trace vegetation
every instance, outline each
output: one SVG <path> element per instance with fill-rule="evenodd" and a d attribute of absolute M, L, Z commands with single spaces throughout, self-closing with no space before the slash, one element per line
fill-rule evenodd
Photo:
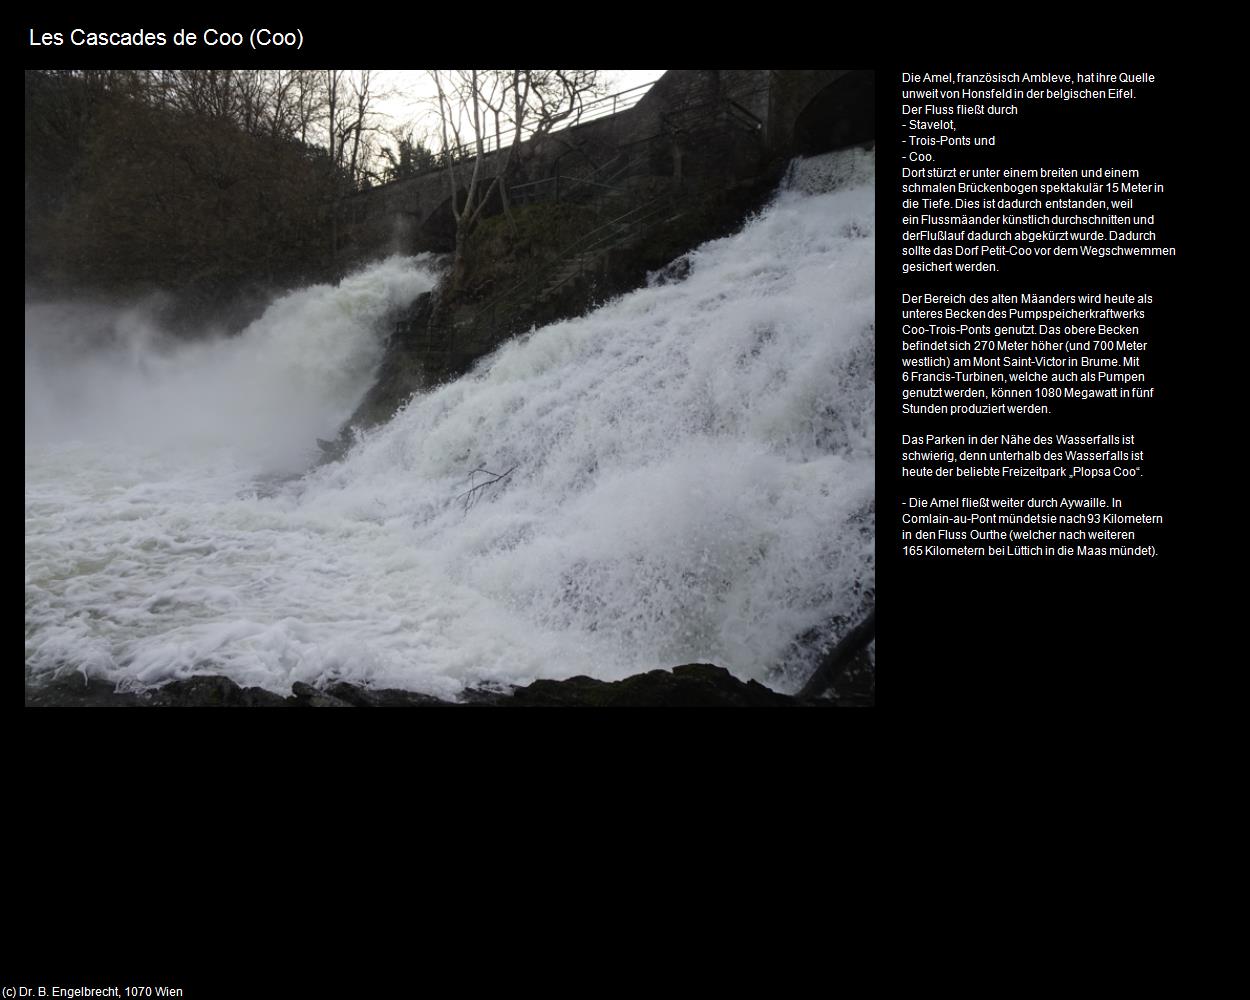
<path fill-rule="evenodd" d="M 439 158 L 446 168 L 455 227 L 452 288 L 459 288 L 466 276 L 468 240 L 493 198 L 497 199 L 506 218 L 513 221 L 508 196 L 510 180 L 518 165 L 518 152 L 523 142 L 541 137 L 560 125 L 576 123 L 588 98 L 602 94 L 604 87 L 597 70 L 495 70 L 430 71 L 435 88 L 441 144 Z M 488 154 L 499 158 L 489 182 L 484 176 L 483 167 Z"/>
<path fill-rule="evenodd" d="M 554 262 L 561 250 L 598 223 L 599 219 L 591 208 L 573 203 L 546 202 L 523 206 L 513 210 L 511 219 L 501 215 L 485 218 L 466 241 L 463 253 L 468 277 L 459 290 L 459 297 L 466 301 L 478 301 L 501 292 L 520 279 Z"/>
<path fill-rule="evenodd" d="M 336 249 L 334 207 L 344 195 L 380 179 L 376 169 L 381 136 L 369 72 L 204 70 L 200 71 L 30 71 L 25 74 L 25 241 L 27 278 L 40 283 L 116 289 L 158 285 L 203 300 L 255 284 L 286 284 L 333 271 Z"/>
<path fill-rule="evenodd" d="M 438 157 L 419 140 L 414 138 L 412 128 L 395 133 L 396 146 L 394 150 L 385 147 L 380 151 L 389 164 L 383 171 L 383 179 L 387 182 L 402 180 L 419 175 L 437 167 L 439 163 Z"/>
<path fill-rule="evenodd" d="M 25 75 L 25 252 L 27 281 L 42 287 L 130 291 L 158 287 L 175 292 L 192 306 L 228 298 L 242 290 L 287 286 L 332 275 L 345 263 L 341 208 L 347 196 L 379 183 L 409 178 L 439 167 L 446 169 L 453 200 L 455 261 L 453 286 L 465 281 L 471 232 L 501 209 L 515 240 L 531 243 L 506 195 L 522 154 L 519 143 L 576 120 L 586 100 L 603 89 L 595 70 L 476 70 L 434 73 L 442 144 L 437 153 L 425 147 L 410 126 L 387 132 L 382 125 L 374 73 L 334 70 L 113 70 L 109 71 L 28 71 Z M 503 165 L 483 172 L 483 159 L 496 149 Z"/>

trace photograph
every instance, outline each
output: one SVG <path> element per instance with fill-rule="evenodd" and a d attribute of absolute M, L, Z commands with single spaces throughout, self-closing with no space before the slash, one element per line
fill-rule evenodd
<path fill-rule="evenodd" d="M 25 706 L 29 708 L 536 707 L 874 707 L 876 663 L 876 72 L 868 70 L 39 69 L 25 70 L 24 206 Z"/>

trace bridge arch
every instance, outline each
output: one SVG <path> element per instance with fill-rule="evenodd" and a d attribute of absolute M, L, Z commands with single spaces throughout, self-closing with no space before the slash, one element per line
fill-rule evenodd
<path fill-rule="evenodd" d="M 419 245 L 424 249 L 439 253 L 450 252 L 454 249 L 456 225 L 451 205 L 451 198 L 449 194 L 440 200 L 420 221 L 416 230 L 419 237 Z M 502 213 L 502 201 L 497 189 L 491 192 L 480 218 L 485 219 Z M 457 204 L 463 205 L 467 194 L 467 188 L 461 187 L 457 194 Z M 491 183 L 490 178 L 482 184 L 488 188 Z"/>

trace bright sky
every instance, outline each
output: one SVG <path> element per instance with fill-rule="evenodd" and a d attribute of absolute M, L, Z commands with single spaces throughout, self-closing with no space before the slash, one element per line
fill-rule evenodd
<path fill-rule="evenodd" d="M 375 73 L 380 85 L 395 95 L 378 104 L 379 109 L 390 117 L 386 127 L 391 128 L 411 122 L 417 126 L 415 131 L 419 137 L 425 130 L 432 130 L 433 126 L 429 118 L 430 106 L 427 102 L 434 97 L 434 90 L 426 70 L 380 70 Z M 608 93 L 615 93 L 658 79 L 666 70 L 601 70 L 608 83 Z"/>

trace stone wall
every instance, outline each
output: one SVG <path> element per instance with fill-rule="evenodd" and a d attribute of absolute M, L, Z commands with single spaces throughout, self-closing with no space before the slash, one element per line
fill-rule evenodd
<path fill-rule="evenodd" d="M 772 120 L 772 91 L 780 79 L 776 70 L 670 70 L 634 106 L 612 116 L 595 119 L 525 143 L 517 149 L 513 185 L 550 178 L 558 172 L 567 177 L 587 173 L 623 153 L 647 157 L 645 174 L 688 180 L 701 177 L 717 182 L 754 176 L 786 127 L 776 128 Z M 435 170 L 419 176 L 378 187 L 345 200 L 339 211 L 340 244 L 347 259 L 362 259 L 390 252 L 412 252 L 420 249 L 447 250 L 450 188 L 446 171 Z M 730 99 L 759 120 L 759 131 L 754 135 L 740 122 L 715 118 L 715 112 Z M 498 153 L 485 156 L 479 180 L 491 181 L 504 157 Z"/>

